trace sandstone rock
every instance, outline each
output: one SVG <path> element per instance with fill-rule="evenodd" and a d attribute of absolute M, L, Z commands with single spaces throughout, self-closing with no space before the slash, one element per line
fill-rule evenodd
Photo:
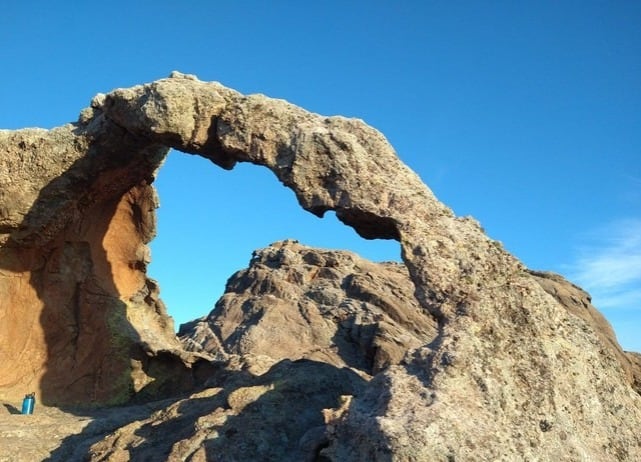
<path fill-rule="evenodd" d="M 602 426 L 602 416 L 618 416 L 622 420 L 629 410 L 621 407 L 616 396 L 610 403 L 603 397 L 615 391 L 609 386 L 614 377 L 575 367 L 569 374 L 575 380 L 584 384 L 594 380 L 599 397 L 576 394 L 560 413 L 558 407 L 559 394 L 571 395 L 567 378 L 559 372 L 551 373 L 548 362 L 564 360 L 567 353 L 563 347 L 570 342 L 558 340 L 541 348 L 543 354 L 530 350 L 529 361 L 515 359 L 520 343 L 530 342 L 540 334 L 541 325 L 530 325 L 529 315 L 523 314 L 521 337 L 507 337 L 494 353 L 503 360 L 503 369 L 490 369 L 485 359 L 442 355 L 439 364 L 434 364 L 434 354 L 429 347 L 415 353 L 415 365 L 405 368 L 393 367 L 373 379 L 366 389 L 366 393 L 355 401 L 349 412 L 337 416 L 332 423 L 331 446 L 321 453 L 331 460 L 431 460 L 435 451 L 445 455 L 435 460 L 545 460 L 553 458 L 541 455 L 556 452 L 555 460 L 635 460 L 638 443 L 624 444 L 611 433 L 609 440 L 601 446 L 580 439 L 576 434 L 588 431 L 590 425 Z M 617 381 L 623 376 L 636 392 L 640 394 L 641 354 L 622 351 L 609 324 L 591 304 L 589 295 L 557 274 L 528 271 L 547 292 L 554 296 L 574 319 L 585 321 L 599 338 L 599 355 L 615 360 L 623 373 L 614 376 Z M 455 392 L 442 395 L 442 390 L 425 371 L 424 363 L 440 368 L 452 380 L 474 380 L 478 388 L 476 396 L 466 396 Z M 469 423 L 467 430 L 457 429 L 460 444 L 442 444 L 441 434 L 453 434 L 453 429 L 443 429 L 429 411 L 435 408 L 442 417 Z M 523 377 L 539 375 L 540 379 L 529 386 L 540 389 L 539 393 L 528 396 L 518 395 L 524 387 L 522 383 L 509 385 L 505 379 L 511 372 Z M 491 420 L 501 420 L 505 425 L 504 431 L 493 435 L 485 430 Z M 510 410 L 516 406 L 521 416 L 520 420 L 507 422 L 503 409 Z M 452 366 L 460 365 L 461 359 L 470 371 L 469 377 L 456 376 Z M 483 414 L 481 408 L 494 400 L 501 410 L 495 414 Z M 582 365 L 594 362 L 593 353 L 574 358 Z M 408 427 L 420 429 L 425 439 L 420 444 Z M 550 408 L 557 410 L 554 418 L 534 409 Z M 553 323 L 549 329 L 565 331 L 566 326 Z M 538 427 L 538 434 L 528 430 L 527 426 Z M 599 458 L 588 455 L 601 452 Z M 628 392 L 625 397 L 638 398 Z M 426 442 L 429 436 L 435 437 L 431 442 Z"/>
<path fill-rule="evenodd" d="M 5 391 L 36 384 L 52 396 L 65 397 L 66 387 L 79 387 L 66 399 L 91 396 L 104 401 L 152 382 L 151 359 L 160 365 L 175 364 L 156 375 L 167 377 L 169 369 L 179 378 L 195 362 L 168 333 L 163 312 L 143 272 L 148 231 L 135 198 L 144 193 L 168 147 L 205 157 L 224 168 L 233 168 L 236 162 L 249 162 L 267 167 L 294 192 L 302 207 L 319 216 L 330 210 L 365 238 L 397 239 L 419 304 L 437 325 L 435 339 L 414 350 L 410 359 L 383 369 L 342 409 L 328 416 L 332 428 L 327 447 L 317 446 L 319 457 L 340 460 L 641 460 L 641 398 L 631 385 L 630 372 L 609 335 L 595 329 L 594 318 L 574 315 L 543 277 L 533 274 L 487 235 L 473 219 L 455 217 L 399 159 L 381 134 L 359 120 L 315 115 L 289 104 L 260 95 L 245 96 L 215 83 L 205 83 L 179 74 L 150 84 L 115 91 L 95 99 L 76 124 L 51 131 L 4 132 L 0 138 L 4 161 L 0 175 L 1 279 L 2 313 L 18 331 L 0 333 L 12 337 L 10 353 L 0 359 L 9 377 L 0 386 Z M 224 348 L 238 348 L 230 335 L 215 333 Z M 192 453 L 193 458 L 210 456 L 204 439 Z M 34 367 L 26 371 L 20 357 L 35 357 Z M 265 333 L 254 337 L 245 332 L 245 338 L 264 345 Z M 95 346 L 80 341 L 90 337 L 101 339 Z M 224 447 L 233 451 L 237 447 L 229 440 Z M 105 376 L 120 378 L 107 384 Z"/>
<path fill-rule="evenodd" d="M 629 360 L 631 366 L 632 384 L 635 390 L 641 395 L 641 354 L 634 352 L 626 352 L 627 359 Z"/>
<path fill-rule="evenodd" d="M 410 351 L 430 342 L 436 337 L 436 321 L 421 308 L 413 294 L 414 289 L 405 266 L 395 263 L 373 263 L 348 252 L 312 249 L 293 241 L 282 241 L 255 252 L 248 269 L 240 271 L 229 279 L 225 293 L 205 320 L 181 328 L 179 334 L 188 347 L 199 342 L 202 349 L 212 355 L 222 351 L 226 354 L 264 354 L 277 360 L 307 358 L 342 367 L 349 366 L 373 375 L 391 364 L 398 364 Z"/>
<path fill-rule="evenodd" d="M 597 459 L 640 457 L 641 441 L 636 428 L 641 417 L 640 398 L 629 385 L 620 362 L 590 325 L 572 314 L 542 288 L 517 260 L 486 236 L 474 220 L 455 218 L 451 211 L 437 201 L 425 185 L 401 163 L 381 134 L 357 120 L 316 116 L 289 105 L 260 96 L 245 97 L 214 84 L 203 84 L 191 79 L 170 79 L 108 95 L 103 111 L 129 130 L 189 152 L 196 152 L 229 169 L 238 160 L 268 166 L 283 183 L 294 190 L 302 207 L 320 216 L 328 209 L 366 238 L 398 238 L 420 304 L 438 320 L 439 336 L 408 367 L 392 367 L 372 383 L 372 396 L 384 396 L 377 406 L 364 406 L 370 401 L 355 399 L 340 432 L 351 437 L 336 439 L 327 453 L 340 460 L 380 460 L 392 452 L 397 460 L 464 458 L 474 454 L 476 458 L 517 457 L 571 459 L 586 457 Z M 593 397 L 587 406 L 585 396 Z"/>

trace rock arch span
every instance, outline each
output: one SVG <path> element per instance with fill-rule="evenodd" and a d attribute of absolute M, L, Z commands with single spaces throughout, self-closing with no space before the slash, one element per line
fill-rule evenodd
<path fill-rule="evenodd" d="M 365 238 L 397 239 L 416 289 L 417 300 L 439 323 L 439 338 L 417 351 L 412 362 L 385 371 L 369 386 L 369 398 L 385 396 L 378 407 L 367 407 L 357 399 L 340 425 L 345 435 L 331 450 L 342 461 L 367 453 L 377 461 L 379 441 L 395 442 L 399 456 L 420 460 L 468 454 L 481 447 L 487 457 L 517 454 L 558 456 L 560 444 L 569 458 L 585 454 L 603 457 L 640 454 L 641 444 L 636 430 L 641 418 L 640 396 L 632 389 L 629 369 L 620 348 L 596 331 L 586 315 L 574 315 L 545 289 L 540 275 L 533 274 L 486 235 L 473 219 L 455 217 L 398 158 L 381 133 L 358 120 L 312 114 L 286 102 L 259 95 L 244 96 L 217 83 L 199 82 L 195 77 L 174 73 L 170 78 L 97 96 L 74 124 L 48 131 L 28 130 L 1 133 L 0 260 L 0 312 L 6 321 L 2 326 L 2 377 L 0 387 L 5 396 L 17 396 L 28 386 L 38 387 L 47 401 L 63 403 L 83 398 L 97 402 L 122 402 L 134 394 L 190 386 L 204 361 L 182 351 L 175 341 L 154 282 L 145 277 L 146 244 L 154 234 L 154 193 L 150 185 L 169 148 L 204 157 L 228 170 L 240 161 L 268 167 L 282 183 L 292 189 L 303 208 L 321 217 L 329 209 Z M 589 407 L 581 404 L 585 396 L 594 397 Z"/>

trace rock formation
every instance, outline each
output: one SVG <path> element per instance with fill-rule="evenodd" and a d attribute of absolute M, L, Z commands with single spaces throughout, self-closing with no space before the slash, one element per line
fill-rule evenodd
<path fill-rule="evenodd" d="M 156 393 L 159 387 L 180 388 L 174 381 L 183 381 L 188 376 L 179 371 L 189 369 L 198 358 L 184 355 L 174 336 L 172 323 L 158 297 L 158 286 L 144 274 L 149 255 L 146 245 L 154 236 L 156 197 L 150 183 L 168 148 L 133 136 L 111 122 L 102 119 L 85 128 L 69 125 L 48 131 L 31 129 L 0 133 L 0 318 L 0 397 L 15 398 L 29 390 L 37 390 L 41 400 L 48 403 L 114 403 L 127 401 L 136 392 Z"/>
<path fill-rule="evenodd" d="M 202 348 L 217 356 L 226 365 L 210 376 L 207 388 L 188 397 L 153 405 L 153 411 L 141 417 L 135 416 L 125 425 L 105 431 L 111 422 L 95 421 L 87 433 L 72 437 L 54 452 L 53 460 L 81 459 L 96 460 L 259 460 L 300 461 L 329 460 L 329 444 L 343 437 L 335 424 L 366 392 L 375 357 L 394 358 L 387 352 L 403 351 L 406 356 L 399 361 L 390 360 L 383 368 L 395 364 L 406 365 L 418 348 L 413 340 L 418 335 L 434 336 L 433 324 L 412 299 L 411 283 L 406 270 L 394 263 L 372 263 L 348 252 L 313 249 L 291 241 L 284 241 L 255 252 L 247 269 L 240 271 L 230 278 L 225 293 L 208 317 L 182 326 L 182 339 L 190 349 Z M 613 348 L 616 344 L 610 330 L 591 305 L 586 293 L 557 275 L 532 272 L 567 309 L 588 314 L 586 318 Z M 141 413 L 135 406 L 129 413 Z M 99 439 L 93 435 L 103 430 Z"/>
<path fill-rule="evenodd" d="M 225 293 L 207 318 L 182 326 L 179 334 L 187 348 L 213 355 L 265 355 L 273 361 L 307 359 L 323 362 L 339 367 L 351 367 L 369 375 L 376 374 L 390 365 L 400 363 L 410 351 L 433 341 L 437 334 L 436 321 L 420 307 L 413 295 L 414 289 L 406 268 L 398 263 L 373 263 L 348 252 L 312 249 L 292 241 L 284 241 L 255 252 L 249 268 L 238 272 L 229 279 Z"/>
<path fill-rule="evenodd" d="M 148 186 L 169 147 L 204 157 L 229 170 L 239 161 L 268 167 L 282 183 L 292 189 L 303 208 L 321 217 L 329 209 L 365 238 L 397 239 L 422 316 L 410 307 L 411 319 L 422 320 L 408 340 L 409 355 L 403 359 L 389 344 L 407 324 L 387 326 L 394 315 L 387 308 L 371 339 L 364 330 L 351 337 L 334 322 L 337 348 L 347 337 L 357 341 L 353 348 L 371 348 L 360 366 L 375 376 L 364 384 L 340 368 L 341 380 L 354 385 L 337 391 L 354 397 L 314 403 L 314 409 L 333 407 L 318 422 L 324 436 L 305 435 L 314 457 L 336 460 L 641 460 L 641 397 L 638 393 L 638 356 L 625 355 L 582 299 L 553 277 L 529 271 L 484 232 L 472 218 L 456 218 L 400 160 L 382 135 L 359 120 L 315 115 L 282 101 L 259 95 L 244 96 L 217 83 L 207 83 L 176 73 L 170 78 L 96 97 L 75 124 L 48 131 L 0 132 L 0 245 L 0 314 L 4 317 L 0 388 L 8 396 L 33 385 L 52 401 L 114 401 L 151 388 L 174 390 L 197 381 L 208 361 L 200 355 L 183 351 L 173 336 L 154 284 L 145 277 L 146 244 L 153 235 L 153 194 Z M 216 398 L 214 388 L 206 392 L 235 413 L 214 412 L 215 418 L 230 419 L 250 411 L 243 396 L 264 397 L 268 408 L 283 374 L 278 363 L 235 399 L 227 386 Z M 237 336 L 212 318 L 209 325 L 224 354 L 254 350 L 269 344 L 259 314 L 256 334 L 241 327 Z M 317 354 L 307 345 L 300 357 L 350 362 L 332 352 L 332 342 L 321 337 Z M 193 461 L 213 454 L 205 449 L 224 440 L 199 441 L 190 453 Z M 306 271 L 294 272 L 307 296 L 315 296 Z M 317 301 L 309 314 L 327 320 L 327 303 Z M 233 300 L 221 302 L 231 320 L 238 309 Z M 239 293 L 256 295 L 237 277 Z M 203 421 L 197 428 L 214 428 L 220 423 Z M 288 439 L 289 427 L 275 438 Z M 370 307 L 367 316 L 383 315 Z M 576 297 L 577 306 L 565 302 Z"/>

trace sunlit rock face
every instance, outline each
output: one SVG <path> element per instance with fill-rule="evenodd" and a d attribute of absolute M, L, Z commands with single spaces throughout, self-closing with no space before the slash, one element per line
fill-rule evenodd
<path fill-rule="evenodd" d="M 307 359 L 323 362 L 339 367 L 351 367 L 368 375 L 376 374 L 391 365 L 401 363 L 413 350 L 433 341 L 437 335 L 437 323 L 417 302 L 407 269 L 397 262 L 373 263 L 350 252 L 315 249 L 290 240 L 275 243 L 266 248 L 255 251 L 248 268 L 233 275 L 227 283 L 225 292 L 207 318 L 182 326 L 179 334 L 187 349 L 205 350 L 209 355 L 264 355 L 273 361 Z"/>
<path fill-rule="evenodd" d="M 633 362 L 629 362 L 610 334 L 599 331 L 599 323 L 568 308 L 542 275 L 533 273 L 486 235 L 473 219 L 455 217 L 399 159 L 383 135 L 359 120 L 316 115 L 282 101 L 259 95 L 244 96 L 217 83 L 207 83 L 176 73 L 170 78 L 96 97 L 76 124 L 49 131 L 2 132 L 0 141 L 4 155 L 0 161 L 1 315 L 10 321 L 0 328 L 8 349 L 2 349 L 3 391 L 14 394 L 26 386 L 37 387 L 52 399 L 112 400 L 167 383 L 167 376 L 187 382 L 194 359 L 177 345 L 153 284 L 145 278 L 146 244 L 152 235 L 153 196 L 148 186 L 169 147 L 205 157 L 227 170 L 240 161 L 268 167 L 282 183 L 294 190 L 301 207 L 319 216 L 330 210 L 365 238 L 397 239 L 417 303 L 435 326 L 434 334 L 402 361 L 370 365 L 375 376 L 338 409 L 324 418 L 325 438 L 318 454 L 331 460 L 641 460 L 641 398 L 634 388 Z M 231 348 L 229 336 L 219 338 L 225 348 Z M 263 335 L 250 340 L 267 346 Z"/>

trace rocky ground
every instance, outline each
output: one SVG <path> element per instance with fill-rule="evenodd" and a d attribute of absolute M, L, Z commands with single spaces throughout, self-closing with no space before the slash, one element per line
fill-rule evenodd
<path fill-rule="evenodd" d="M 349 397 L 361 393 L 367 379 L 346 368 L 337 368 L 321 362 L 301 360 L 296 362 L 280 361 L 259 377 L 245 370 L 229 374 L 222 382 L 225 387 L 210 387 L 186 396 L 146 404 L 93 410 L 65 409 L 37 406 L 33 415 L 21 415 L 14 404 L 5 403 L 0 418 L 0 462 L 66 461 L 185 461 L 244 461 L 249 460 L 310 461 L 319 460 L 319 452 L 327 445 L 326 424 L 349 401 Z M 259 357 L 248 369 L 256 371 L 264 366 Z"/>
<path fill-rule="evenodd" d="M 90 446 L 118 428 L 134 420 L 147 417 L 156 410 L 167 405 L 167 402 L 158 402 L 150 404 L 92 410 L 72 409 L 63 409 L 36 404 L 35 411 L 33 415 L 22 415 L 20 411 L 21 403 L 13 402 L 2 402 L 0 406 L 0 462 L 66 461 L 83 460 Z"/>
<path fill-rule="evenodd" d="M 404 266 L 394 263 L 373 263 L 348 252 L 314 249 L 290 240 L 275 243 L 253 253 L 249 267 L 233 275 L 215 309 L 206 317 L 181 326 L 180 339 L 185 347 L 212 358 L 210 373 L 202 388 L 165 400 L 110 408 L 94 409 L 46 407 L 37 402 L 34 415 L 20 415 L 20 402 L 4 402 L 0 410 L 0 462 L 67 461 L 224 461 L 273 460 L 290 462 L 359 459 L 361 453 L 345 456 L 338 442 L 351 409 L 368 412 L 420 389 L 420 376 L 387 377 L 385 371 L 411 370 L 412 362 L 423 354 L 423 344 L 435 338 L 437 328 L 412 297 L 413 287 Z M 532 272 L 532 276 L 574 315 L 589 321 L 621 364 L 630 384 L 639 392 L 639 355 L 621 352 L 608 324 L 589 302 L 589 295 L 555 274 Z M 378 441 L 380 452 L 371 460 L 383 460 L 385 440 Z M 545 432 L 553 431 L 554 422 L 540 419 Z M 385 380 L 392 395 L 378 392 Z M 378 420 L 374 415 L 362 423 L 366 426 Z"/>

